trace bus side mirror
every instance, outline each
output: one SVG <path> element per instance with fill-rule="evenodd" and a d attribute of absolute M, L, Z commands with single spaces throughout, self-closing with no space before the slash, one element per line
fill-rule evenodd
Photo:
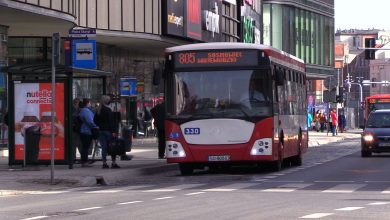
<path fill-rule="evenodd" d="M 153 85 L 157 85 L 156 86 L 160 84 L 162 75 L 161 72 L 162 74 L 162 70 L 160 69 L 156 69 L 155 71 L 154 69 L 153 80 Z"/>
<path fill-rule="evenodd" d="M 275 81 L 277 86 L 281 86 L 284 85 L 284 74 L 282 70 L 276 70 L 275 75 Z"/>

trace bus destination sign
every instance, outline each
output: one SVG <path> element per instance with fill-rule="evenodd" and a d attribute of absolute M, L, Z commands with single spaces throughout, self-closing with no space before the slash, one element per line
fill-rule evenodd
<path fill-rule="evenodd" d="M 181 52 L 175 53 L 174 60 L 175 68 L 181 68 L 204 67 L 208 67 L 231 66 L 254 66 L 259 64 L 258 55 L 258 51 L 254 50 L 238 51 L 234 51 L 228 50 L 230 51 L 201 51 Z"/>

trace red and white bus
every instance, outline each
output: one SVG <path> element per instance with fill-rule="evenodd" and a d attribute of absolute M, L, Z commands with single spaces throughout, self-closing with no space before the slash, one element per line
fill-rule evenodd
<path fill-rule="evenodd" d="M 167 163 L 178 163 L 183 175 L 192 174 L 195 169 L 224 164 L 257 164 L 261 162 L 271 162 L 274 170 L 281 170 L 283 161 L 290 159 L 291 163 L 300 166 L 302 162 L 302 155 L 307 150 L 308 142 L 305 65 L 303 61 L 291 55 L 268 46 L 240 43 L 202 43 L 168 48 L 166 52 L 166 68 L 164 73 L 165 83 L 165 101 L 167 114 L 165 122 L 166 148 Z"/>
<path fill-rule="evenodd" d="M 366 123 L 366 121 L 371 111 L 375 110 L 384 109 L 390 109 L 390 94 L 378 94 L 367 97 L 366 96 L 365 103 L 365 116 L 364 118 Z"/>

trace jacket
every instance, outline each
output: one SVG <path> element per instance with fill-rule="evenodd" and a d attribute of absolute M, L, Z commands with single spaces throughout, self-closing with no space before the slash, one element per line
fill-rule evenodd
<path fill-rule="evenodd" d="M 153 107 L 150 111 L 151 114 L 154 119 L 155 126 L 160 130 L 164 130 L 165 112 L 165 104 L 163 103 L 159 103 L 161 104 L 157 104 L 154 108 Z"/>
<path fill-rule="evenodd" d="M 94 121 L 101 131 L 108 131 L 112 133 L 118 133 L 118 126 L 116 126 L 115 119 L 111 109 L 108 107 L 103 105 L 100 111 L 100 114 L 96 113 L 94 120 Z"/>
<path fill-rule="evenodd" d="M 80 132 L 81 134 L 92 135 L 92 133 L 91 129 L 97 127 L 98 127 L 94 122 L 94 114 L 90 108 L 85 107 L 83 108 L 82 108 L 79 114 L 80 118 L 82 121 L 83 122 L 81 126 Z"/>

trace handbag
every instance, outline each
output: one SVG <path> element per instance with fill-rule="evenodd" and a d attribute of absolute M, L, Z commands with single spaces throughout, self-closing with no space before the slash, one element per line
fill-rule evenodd
<path fill-rule="evenodd" d="M 122 156 L 120 155 L 125 155 L 126 153 L 125 140 L 121 138 L 114 138 L 110 140 L 108 144 L 108 148 L 107 151 L 108 155 L 116 156 L 117 155 Z"/>

